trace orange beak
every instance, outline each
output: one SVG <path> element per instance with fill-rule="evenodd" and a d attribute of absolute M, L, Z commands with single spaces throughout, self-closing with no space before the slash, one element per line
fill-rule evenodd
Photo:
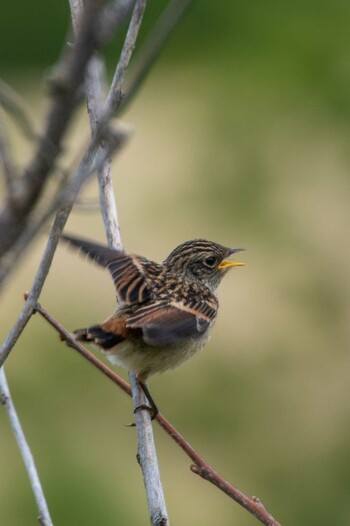
<path fill-rule="evenodd" d="M 241 266 L 243 266 L 246 264 L 245 263 L 229 260 L 224 260 L 218 265 L 218 269 L 222 270 L 226 270 L 230 268 Z M 238 252 L 244 251 L 244 249 L 240 248 L 236 249 L 229 249 L 229 255 L 231 255 Z"/>
<path fill-rule="evenodd" d="M 245 264 L 246 263 L 233 261 L 228 260 L 224 260 L 218 265 L 218 269 L 222 270 L 231 268 L 232 267 L 244 266 Z"/>

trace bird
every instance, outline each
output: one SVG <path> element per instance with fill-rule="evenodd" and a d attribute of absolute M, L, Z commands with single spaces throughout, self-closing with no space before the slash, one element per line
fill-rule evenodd
<path fill-rule="evenodd" d="M 207 343 L 217 316 L 219 304 L 217 296 L 217 288 L 228 270 L 245 264 L 227 258 L 245 249 L 237 248 L 229 248 L 214 242 L 203 239 L 196 239 L 184 242 L 174 249 L 162 263 L 157 263 L 139 255 L 112 248 L 84 239 L 64 234 L 60 238 L 71 247 L 84 253 L 91 260 L 109 270 L 113 280 L 117 299 L 117 310 L 103 322 L 86 328 L 75 330 L 74 335 L 77 341 L 91 342 L 104 352 L 111 363 L 134 372 L 148 402 L 136 408 L 134 412 L 143 409 L 149 409 L 153 420 L 159 412 L 148 388 L 147 382 L 150 377 L 175 368 L 196 355 Z"/>

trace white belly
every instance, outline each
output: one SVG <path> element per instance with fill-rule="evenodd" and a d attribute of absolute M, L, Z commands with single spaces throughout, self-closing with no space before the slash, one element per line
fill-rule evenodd
<path fill-rule="evenodd" d="M 158 347 L 137 344 L 133 342 L 124 342 L 109 350 L 106 354 L 111 363 L 132 371 L 137 374 L 146 372 L 148 377 L 177 367 L 186 361 L 190 359 L 202 349 L 208 341 L 210 336 L 210 331 L 207 331 L 202 338 L 194 340 L 190 340 L 176 346 Z"/>

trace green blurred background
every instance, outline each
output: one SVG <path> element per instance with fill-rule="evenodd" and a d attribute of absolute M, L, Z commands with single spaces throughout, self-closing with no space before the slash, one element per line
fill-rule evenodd
<path fill-rule="evenodd" d="M 218 471 L 248 495 L 257 495 L 284 526 L 345 526 L 350 524 L 350 414 L 349 399 L 350 245 L 349 241 L 350 95 L 350 3 L 342 1 L 208 2 L 196 2 L 170 42 L 132 107 L 122 118 L 135 129 L 132 139 L 112 166 L 125 248 L 161 261 L 177 243 L 195 237 L 205 237 L 232 246 L 245 246 L 247 267 L 232 271 L 220 288 L 221 312 L 210 344 L 200 356 L 181 369 L 153 380 L 150 388 L 161 410 Z M 14 400 L 38 465 L 55 525 L 148 525 L 142 479 L 136 460 L 135 430 L 123 427 L 132 418 L 130 400 L 75 353 L 60 343 L 56 333 L 38 316 L 34 317 L 7 362 L 7 372 Z M 67 37 L 69 22 L 68 2 L 21 1 L 2 5 L 0 48 L 2 75 L 28 101 L 38 124 L 47 107 L 44 79 Z M 155 424 L 160 467 L 172 525 L 252 526 L 258 521 L 210 485 L 190 473 L 188 459 Z M 104 319 L 114 309 L 114 292 L 108 274 L 60 246 L 41 298 L 42 304 L 70 330 Z M 1 524 L 13 526 L 36 524 L 37 512 L 24 469 L 3 410 L 1 414 L 0 506 Z M 12 277 L 1 297 L 1 333 L 4 338 L 22 306 L 22 292 L 29 288 L 47 239 L 43 234 Z M 76 210 L 70 220 L 66 231 L 98 240 L 105 240 L 99 212 Z M 88 136 L 87 118 L 83 113 L 66 144 L 67 159 L 78 155 Z M 10 125 L 14 153 L 22 165 L 31 149 Z M 150 2 L 142 36 L 151 26 L 165 2 Z M 117 40 L 108 47 L 110 74 L 117 55 Z M 96 185 L 93 181 L 84 194 L 96 197 Z"/>

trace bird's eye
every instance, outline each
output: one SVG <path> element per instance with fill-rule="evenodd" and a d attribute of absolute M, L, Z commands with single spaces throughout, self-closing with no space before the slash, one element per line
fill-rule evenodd
<path fill-rule="evenodd" d="M 213 256 L 208 256 L 204 261 L 205 264 L 211 268 L 213 268 L 215 265 L 217 261 L 217 259 Z"/>

